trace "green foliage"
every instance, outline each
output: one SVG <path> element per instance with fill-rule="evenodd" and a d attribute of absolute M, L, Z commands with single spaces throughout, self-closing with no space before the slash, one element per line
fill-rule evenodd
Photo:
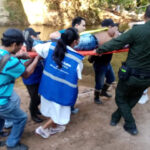
<path fill-rule="evenodd" d="M 150 3 L 150 0 L 137 0 L 139 2 L 140 1 L 140 4 L 143 5 L 148 5 L 146 4 Z"/>
<path fill-rule="evenodd" d="M 146 8 L 146 7 L 150 2 L 150 0 L 137 0 L 137 6 L 136 13 L 138 13 L 145 12 Z"/>
<path fill-rule="evenodd" d="M 107 7 L 107 5 L 110 9 L 112 6 L 113 5 L 119 5 L 128 10 L 135 10 L 136 8 L 138 9 L 140 8 L 137 8 L 142 6 L 142 8 L 140 9 L 145 10 L 144 8 L 147 7 L 144 5 L 148 5 L 150 2 L 150 0 L 99 0 L 99 1 L 102 7 L 103 6 Z M 143 7 L 144 6 L 146 7 Z"/>
<path fill-rule="evenodd" d="M 46 0 L 46 5 L 47 5 L 49 10 L 59 10 L 59 0 Z"/>
<path fill-rule="evenodd" d="M 129 29 L 129 27 L 128 23 L 123 23 L 119 25 L 119 31 L 122 32 L 127 31 L 125 30 Z"/>

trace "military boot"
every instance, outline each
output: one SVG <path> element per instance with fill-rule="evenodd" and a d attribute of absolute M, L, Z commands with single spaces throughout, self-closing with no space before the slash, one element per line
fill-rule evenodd
<path fill-rule="evenodd" d="M 97 104 L 102 104 L 102 102 L 99 97 L 100 93 L 99 91 L 95 90 L 94 93 L 94 102 Z"/>
<path fill-rule="evenodd" d="M 100 94 L 100 96 L 104 96 L 108 98 L 112 97 L 112 95 L 107 93 L 107 89 L 108 89 L 110 85 L 108 84 L 104 84 L 104 85 Z"/>

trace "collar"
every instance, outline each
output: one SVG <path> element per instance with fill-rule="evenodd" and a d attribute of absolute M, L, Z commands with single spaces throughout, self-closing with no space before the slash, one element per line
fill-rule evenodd
<path fill-rule="evenodd" d="M 1 48 L 0 49 L 0 54 L 10 54 L 10 52 L 8 52 L 8 51 Z"/>
<path fill-rule="evenodd" d="M 67 48 L 72 51 L 77 53 L 74 49 L 67 45 Z"/>

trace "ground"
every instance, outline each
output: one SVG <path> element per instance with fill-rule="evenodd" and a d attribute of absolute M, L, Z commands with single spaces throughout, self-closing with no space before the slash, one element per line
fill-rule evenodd
<path fill-rule="evenodd" d="M 35 129 L 41 124 L 37 124 L 32 121 L 29 115 L 28 120 L 28 121 L 21 141 L 29 146 L 31 150 L 150 150 L 150 141 L 149 143 L 150 136 L 150 100 L 145 104 L 137 104 L 133 111 L 134 116 L 135 116 L 139 133 L 137 136 L 132 136 L 123 130 L 123 125 L 124 121 L 122 120 L 117 126 L 113 127 L 109 125 L 111 114 L 116 108 L 114 99 L 115 95 L 115 87 L 113 86 L 109 91 L 113 93 L 113 97 L 109 100 L 102 98 L 104 104 L 100 105 L 93 104 L 93 89 L 81 86 L 80 85 L 79 90 L 80 91 L 78 100 L 76 105 L 80 110 L 78 114 L 71 116 L 71 121 L 67 128 L 65 132 L 56 134 L 52 136 L 47 139 L 43 139 L 39 136 L 34 133 Z M 22 109 L 26 111 L 29 114 L 28 107 L 29 101 L 29 97 L 25 88 L 21 88 L 17 86 L 15 89 L 21 98 L 21 105 Z M 1 150 L 5 150 L 5 148 L 1 148 Z"/>

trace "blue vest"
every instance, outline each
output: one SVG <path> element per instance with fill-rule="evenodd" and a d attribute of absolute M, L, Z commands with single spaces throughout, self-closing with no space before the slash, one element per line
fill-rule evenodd
<path fill-rule="evenodd" d="M 41 79 L 42 74 L 44 66 L 44 61 L 42 60 L 40 60 L 37 65 L 33 73 L 27 78 L 21 78 L 23 79 L 23 83 L 26 85 L 28 85 L 39 84 Z"/>
<path fill-rule="evenodd" d="M 78 64 L 82 61 L 83 57 L 83 56 L 79 54 L 68 49 L 64 59 L 62 62 L 63 66 L 61 69 L 58 69 L 58 66 L 52 58 L 53 53 L 56 45 L 56 43 L 52 43 L 50 47 L 48 56 L 47 57 L 45 62 L 45 66 L 42 77 L 40 85 L 39 90 L 40 95 L 44 97 L 46 99 L 50 101 L 53 101 L 61 105 L 66 106 L 72 106 L 75 104 L 77 97 L 78 93 L 78 89 L 77 85 L 78 81 L 77 68 Z"/>
<path fill-rule="evenodd" d="M 42 74 L 44 66 L 44 61 L 42 60 L 40 60 L 37 65 L 33 73 L 27 78 L 22 78 L 24 84 L 27 85 L 39 84 L 41 79 Z M 33 40 L 33 46 L 37 46 L 35 45 L 45 43 L 44 41 L 38 40 Z"/>

